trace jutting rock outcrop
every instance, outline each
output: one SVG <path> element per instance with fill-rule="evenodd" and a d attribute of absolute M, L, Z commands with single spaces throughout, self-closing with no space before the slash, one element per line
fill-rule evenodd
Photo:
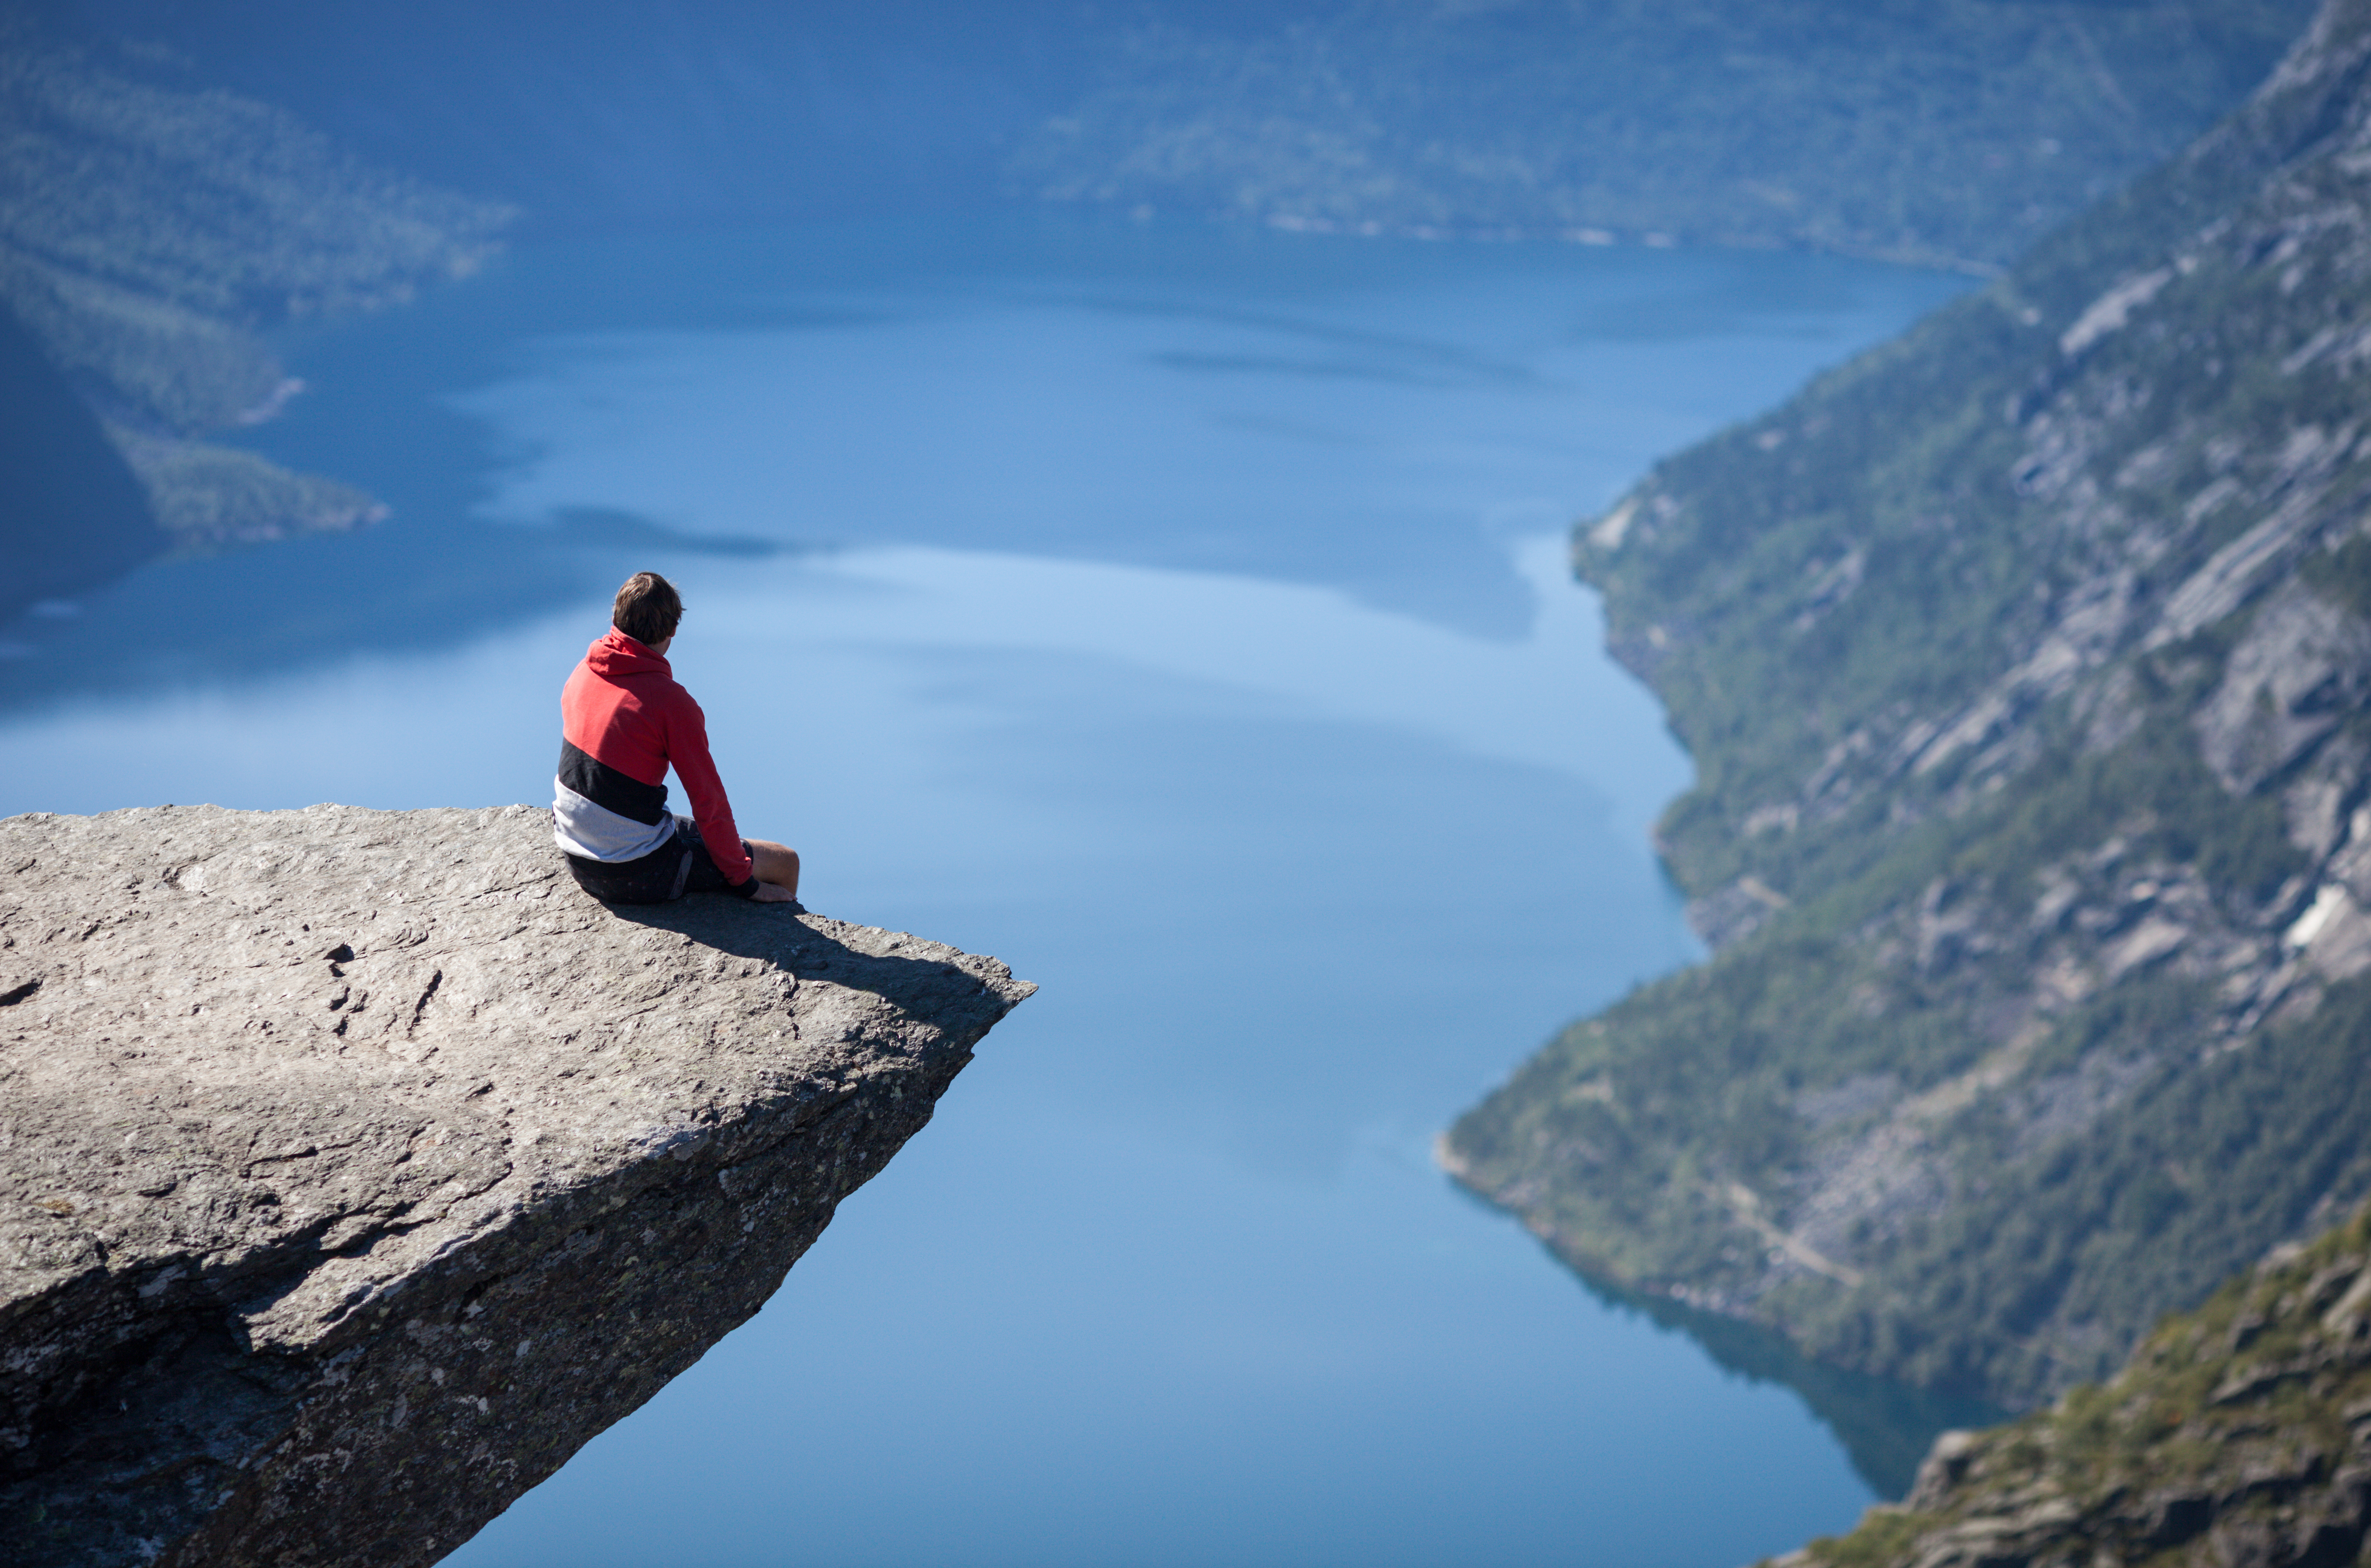
<path fill-rule="evenodd" d="M 271 814 L 177 807 L 0 821 L 0 1536 L 14 1564 L 424 1564 L 441 1557 L 758 1309 L 835 1210 L 917 1131 L 988 1029 L 1034 989 L 997 962 L 913 938 L 715 896 L 614 912 L 585 897 L 558 865 L 540 809 L 386 813 L 326 806 Z"/>

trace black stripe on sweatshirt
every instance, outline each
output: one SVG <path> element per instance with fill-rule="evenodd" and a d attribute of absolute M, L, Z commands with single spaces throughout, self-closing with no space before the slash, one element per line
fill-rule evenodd
<path fill-rule="evenodd" d="M 563 739 L 557 774 L 560 784 L 604 809 L 633 821 L 655 825 L 666 817 L 666 786 L 642 782 L 601 762 Z"/>

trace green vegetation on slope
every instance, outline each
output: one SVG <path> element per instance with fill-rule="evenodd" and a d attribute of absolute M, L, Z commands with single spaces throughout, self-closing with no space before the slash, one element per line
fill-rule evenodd
<path fill-rule="evenodd" d="M 1452 1131 L 1449 1163 L 1589 1273 L 1779 1328 L 1820 1357 L 2019 1404 L 2108 1371 L 2159 1312 L 2192 1302 L 2272 1239 L 2324 1224 L 2371 1188 L 2371 546 L 2362 529 L 2371 494 L 2371 4 L 2331 5 L 2264 93 L 2190 153 L 2053 238 L 2007 277 L 1816 384 L 1783 409 L 1668 461 L 1576 542 L 1581 571 L 1603 588 L 1614 650 L 1662 695 L 1700 778 L 1660 824 L 1661 847 L 1718 956 L 1570 1029 Z"/>
<path fill-rule="evenodd" d="M 232 94 L 150 85 L 47 40 L 21 17 L 0 19 L 0 294 L 44 353 L 101 416 L 147 490 L 158 523 L 183 546 L 269 536 L 299 528 L 348 526 L 375 513 L 369 500 L 331 481 L 290 475 L 249 455 L 200 444 L 196 437 L 269 416 L 289 384 L 255 329 L 297 316 L 401 303 L 425 282 L 465 274 L 482 260 L 507 213 L 358 167 L 281 113 Z"/>
<path fill-rule="evenodd" d="M 2074 1389 L 2053 1409 L 1989 1433 L 1951 1435 L 1937 1444 L 1903 1506 L 1874 1508 L 1853 1533 L 1821 1539 L 1780 1561 L 1793 1568 L 1908 1568 L 1912 1564 L 2138 1564 L 2339 1568 L 2357 1561 L 2371 1517 L 2371 1210 L 2308 1246 L 2276 1254 L 2224 1287 L 2200 1309 L 2162 1322 L 2112 1382 Z"/>
<path fill-rule="evenodd" d="M 1014 158 L 1015 177 L 1050 195 L 1346 228 L 1558 231 L 1752 245 L 1806 245 L 1926 262 L 2006 264 L 2046 230 L 2180 146 L 2249 91 L 2308 17 L 2304 0 L 2143 0 L 2115 6 L 2053 0 L 1692 0 L 1681 5 L 1532 0 L 1446 6 L 1416 0 L 1352 0 L 1266 11 L 1236 30 L 1167 23 L 1140 28 L 1115 55 L 1101 88 L 1039 133 Z"/>

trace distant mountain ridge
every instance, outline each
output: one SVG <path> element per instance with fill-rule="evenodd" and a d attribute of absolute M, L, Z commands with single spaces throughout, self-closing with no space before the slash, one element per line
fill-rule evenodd
<path fill-rule="evenodd" d="M 1444 1161 L 1586 1273 L 1779 1329 L 1823 1360 L 2020 1404 L 2110 1372 L 2159 1312 L 2193 1303 L 2274 1240 L 2330 1225 L 2371 1189 L 2371 3 L 2332 0 L 2250 102 L 2175 161 L 2054 236 L 2010 273 L 1754 421 L 1668 461 L 1575 541 L 1581 573 L 1604 590 L 1612 645 L 1662 697 L 1700 778 L 1661 822 L 1660 846 L 1717 956 L 1572 1027 L 1451 1131 Z"/>
<path fill-rule="evenodd" d="M 1310 0 L 1249 12 L 1225 6 L 1156 6 L 1094 52 L 1099 84 L 1017 147 L 1010 164 L 1018 185 L 1059 199 L 1225 214 L 1296 227 L 1825 248 L 1919 264 L 1990 269 L 2011 262 L 2041 235 L 2182 145 L 2246 95 L 2309 17 L 2307 0 Z"/>
<path fill-rule="evenodd" d="M 1341 230 L 1578 236 L 1838 249 L 1920 262 L 1996 267 L 2123 180 L 2173 153 L 2247 94 L 2310 16 L 2310 0 L 1012 0 L 989 9 L 943 0 L 882 0 L 869 7 L 785 7 L 742 0 L 661 9 L 626 0 L 582 0 L 561 29 L 530 0 L 426 0 L 402 10 L 256 0 L 237 7 L 194 7 L 167 0 L 40 0 L 98 35 L 162 43 L 213 79 L 290 110 L 366 156 L 450 187 L 519 202 L 538 225 L 736 222 L 1040 197 Z"/>
<path fill-rule="evenodd" d="M 949 0 L 874 0 L 867 6 L 786 6 L 764 0 L 703 0 L 697 6 L 656 6 L 642 0 L 417 0 L 402 8 L 274 0 L 208 6 L 167 0 L 29 0 L 51 9 L 62 32 L 141 52 L 158 83 L 218 86 L 283 110 L 357 156 L 441 187 L 518 205 L 527 232 L 565 232 L 873 215 L 995 201 L 997 168 L 1012 140 L 1082 91 L 1081 60 L 1111 29 L 1115 10 L 1081 0 L 1003 0 L 991 7 Z"/>
<path fill-rule="evenodd" d="M 376 503 L 336 479 L 292 474 L 213 435 L 275 412 L 293 386 L 258 332 L 291 317 L 387 304 L 477 264 L 515 213 L 543 233 L 655 224 L 736 223 L 1009 200 L 1014 168 L 1024 189 L 1319 225 L 1543 231 L 1602 222 L 1634 236 L 1825 246 L 1937 260 L 2006 257 L 2050 217 L 2175 142 L 2235 98 L 2302 16 L 2305 0 L 2148 0 L 2101 8 L 2064 0 L 1787 0 L 1775 9 L 1700 0 L 1678 10 L 1543 0 L 1440 7 L 1403 0 L 1172 0 L 1113 9 L 1073 0 L 1020 0 L 989 12 L 937 0 L 824 12 L 725 0 L 687 10 L 587 0 L 558 29 L 542 5 L 431 0 L 401 11 L 272 0 L 213 8 L 159 0 L 29 0 L 0 23 L 0 299 L 90 405 L 142 482 L 167 545 L 198 548 L 368 520 Z M 0 615 L 108 575 L 111 548 L 87 571 L 0 587 Z M 1247 153 L 1291 179 L 1229 188 L 1228 160 Z M 6 520 L 0 554 L 28 559 L 36 526 L 27 513 Z M 1154 172 L 1126 149 L 1139 130 L 1164 138 Z M 1348 163 L 1315 155 L 1343 128 L 1358 125 Z"/>

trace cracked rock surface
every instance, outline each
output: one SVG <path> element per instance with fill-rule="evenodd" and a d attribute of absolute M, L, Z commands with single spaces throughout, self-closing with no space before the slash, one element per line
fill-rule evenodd
<path fill-rule="evenodd" d="M 282 813 L 174 807 L 0 821 L 0 1536 L 14 1564 L 434 1562 L 758 1309 L 835 1210 L 919 1129 L 986 1031 L 1034 989 L 996 961 L 902 935 L 710 894 L 642 911 L 605 909 L 561 868 L 540 808 L 387 813 L 320 805 Z"/>

